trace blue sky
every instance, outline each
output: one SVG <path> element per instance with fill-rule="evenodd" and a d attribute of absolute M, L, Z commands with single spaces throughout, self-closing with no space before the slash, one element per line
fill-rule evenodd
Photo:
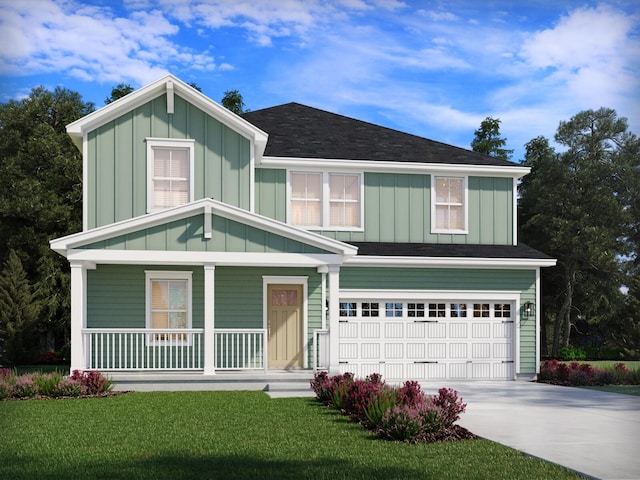
<path fill-rule="evenodd" d="M 294 101 L 379 124 L 468 149 L 475 130 L 486 116 L 502 119 L 501 132 L 515 152 L 513 161 L 522 159 L 525 143 L 540 134 L 552 139 L 559 122 L 587 108 L 611 107 L 629 120 L 631 131 L 640 135 L 640 3 L 636 0 L 580 1 L 554 0 L 419 1 L 409 0 L 95 0 L 0 0 L 0 102 L 25 97 L 33 86 L 64 87 L 80 92 L 84 99 L 102 106 L 112 87 L 121 82 L 140 88 L 169 72 L 188 82 L 194 82 L 210 97 L 219 102 L 225 90 L 239 89 L 248 108 L 253 110 Z"/>

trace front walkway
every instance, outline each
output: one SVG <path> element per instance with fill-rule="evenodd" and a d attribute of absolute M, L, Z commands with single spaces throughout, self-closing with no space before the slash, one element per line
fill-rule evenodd
<path fill-rule="evenodd" d="M 445 386 L 456 389 L 468 405 L 459 423 L 476 435 L 511 447 L 526 453 L 564 466 L 588 477 L 607 480 L 622 479 L 640 479 L 640 397 L 636 396 L 526 382 L 452 382 L 442 386 L 425 382 L 423 389 L 433 394 L 438 387 Z"/>

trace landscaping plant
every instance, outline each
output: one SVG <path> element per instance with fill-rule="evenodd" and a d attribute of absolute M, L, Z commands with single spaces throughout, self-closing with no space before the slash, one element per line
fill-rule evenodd
<path fill-rule="evenodd" d="M 112 383 L 108 378 L 98 371 L 82 371 L 75 370 L 71 376 L 64 376 L 58 372 L 42 373 L 38 372 L 19 375 L 8 369 L 0 369 L 0 400 L 9 399 L 44 398 L 74 397 L 87 396 L 98 396 L 110 392 L 113 388 Z"/>
<path fill-rule="evenodd" d="M 640 384 L 640 368 L 629 369 L 624 363 L 619 363 L 610 368 L 597 368 L 587 363 L 572 362 L 570 363 L 563 363 L 554 359 L 544 361 L 541 367 L 538 377 L 539 382 L 571 386 L 595 386 L 618 385 L 635 385 Z"/>
<path fill-rule="evenodd" d="M 414 443 L 467 438 L 474 438 L 473 434 L 454 424 L 465 410 L 466 406 L 455 390 L 448 388 L 441 388 L 437 395 L 431 396 L 424 392 L 417 381 L 406 381 L 401 387 L 391 387 L 384 382 L 381 375 L 373 374 L 363 379 L 355 379 L 352 373 L 346 373 L 342 375 L 330 376 L 325 372 L 317 372 L 311 382 L 311 386 L 315 393 L 317 400 L 338 410 L 364 426 L 375 431 L 382 438 Z"/>

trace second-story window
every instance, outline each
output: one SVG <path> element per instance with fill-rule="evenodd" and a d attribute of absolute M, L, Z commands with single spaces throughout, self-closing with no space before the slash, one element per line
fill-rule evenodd
<path fill-rule="evenodd" d="M 357 173 L 313 172 L 290 172 L 290 199 L 289 220 L 292 224 L 303 227 L 345 230 L 361 229 L 362 225 L 362 175 Z"/>
<path fill-rule="evenodd" d="M 467 190 L 465 177 L 441 177 L 435 176 L 432 181 L 432 231 L 438 233 L 466 233 L 467 229 Z"/>
<path fill-rule="evenodd" d="M 183 205 L 193 200 L 193 181 L 192 177 L 193 165 L 193 141 L 188 140 L 152 139 L 147 139 L 148 211 L 153 211 Z"/>

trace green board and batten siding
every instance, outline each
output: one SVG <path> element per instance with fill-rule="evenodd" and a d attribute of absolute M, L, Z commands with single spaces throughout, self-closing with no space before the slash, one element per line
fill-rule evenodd
<path fill-rule="evenodd" d="M 87 153 L 88 229 L 147 214 L 147 154 L 145 138 L 195 139 L 194 164 L 194 199 L 211 198 L 249 210 L 250 206 L 250 166 L 251 150 L 250 141 L 176 95 L 173 114 L 167 114 L 166 95 L 161 95 L 155 99 L 90 132 L 88 136 Z"/>
<path fill-rule="evenodd" d="M 212 239 L 204 239 L 204 215 L 200 214 L 158 226 L 144 229 L 139 231 L 86 245 L 80 248 L 88 249 L 176 251 L 227 252 L 286 253 L 325 254 L 332 253 L 310 245 L 228 219 L 212 215 Z"/>
<path fill-rule="evenodd" d="M 513 291 L 521 293 L 521 305 L 529 301 L 536 303 L 536 270 L 487 269 L 399 268 L 343 267 L 340 272 L 340 289 L 399 290 L 440 290 L 444 292 L 455 291 Z M 535 373 L 536 343 L 535 320 L 520 318 L 520 368 L 522 373 Z"/>
<path fill-rule="evenodd" d="M 145 271 L 151 270 L 192 271 L 192 328 L 204 328 L 204 271 L 202 267 L 172 267 L 117 265 L 98 265 L 96 269 L 87 271 L 88 282 L 87 293 L 87 328 L 145 328 Z M 313 268 L 262 268 L 216 267 L 215 272 L 215 328 L 263 328 L 263 275 L 276 276 L 308 276 L 308 336 L 307 341 L 311 344 L 313 340 L 313 330 L 321 328 L 321 275 Z"/>
<path fill-rule="evenodd" d="M 317 233 L 345 242 L 387 242 L 410 243 L 473 244 L 513 244 L 513 183 L 511 178 L 479 177 L 469 177 L 468 184 L 469 190 L 468 235 L 431 234 L 431 217 L 430 198 L 431 182 L 430 175 L 378 173 L 364 172 L 364 232 L 351 232 L 322 230 Z M 277 169 L 256 169 L 256 212 L 280 221 L 286 221 L 286 171 Z"/>

